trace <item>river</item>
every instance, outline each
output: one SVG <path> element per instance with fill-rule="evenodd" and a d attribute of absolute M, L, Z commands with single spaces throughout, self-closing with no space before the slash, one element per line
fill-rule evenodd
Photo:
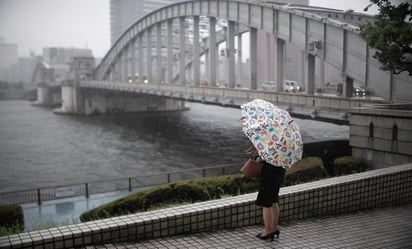
<path fill-rule="evenodd" d="M 5 192 L 59 185 L 87 182 L 188 169 L 205 167 L 244 161 L 243 151 L 249 142 L 241 130 L 239 109 L 194 103 L 190 103 L 190 110 L 178 112 L 160 112 L 108 115 L 85 116 L 81 115 L 55 115 L 50 108 L 32 107 L 28 101 L 0 101 L 0 165 L 1 169 L 0 182 L 0 192 Z M 311 120 L 295 119 L 300 127 L 304 142 L 349 138 L 349 126 L 339 125 Z"/>

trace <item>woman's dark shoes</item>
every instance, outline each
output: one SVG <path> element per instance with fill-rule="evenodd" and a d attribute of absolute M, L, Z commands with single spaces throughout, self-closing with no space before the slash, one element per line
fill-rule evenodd
<path fill-rule="evenodd" d="M 263 240 L 266 240 L 270 238 L 271 240 L 272 241 L 273 241 L 275 236 L 277 237 L 275 238 L 279 238 L 280 232 L 280 231 L 278 228 L 277 230 L 266 235 L 262 236 L 262 233 L 257 234 L 256 237 Z"/>
<path fill-rule="evenodd" d="M 274 236 L 276 236 L 276 238 L 279 238 L 280 234 L 280 230 L 278 228 L 277 230 L 273 232 Z"/>

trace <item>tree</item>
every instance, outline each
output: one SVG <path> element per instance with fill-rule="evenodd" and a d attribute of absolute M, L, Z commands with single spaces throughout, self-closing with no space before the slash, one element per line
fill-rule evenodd
<path fill-rule="evenodd" d="M 370 0 L 371 3 L 365 8 L 365 11 L 374 4 L 378 6 L 380 12 L 376 15 L 374 24 L 371 23 L 361 26 L 361 35 L 366 41 L 370 47 L 377 49 L 373 57 L 381 63 L 381 69 L 390 71 L 395 74 L 399 74 L 405 71 L 412 75 L 412 5 L 406 1 L 401 3 L 398 5 L 394 5 L 388 0 Z"/>

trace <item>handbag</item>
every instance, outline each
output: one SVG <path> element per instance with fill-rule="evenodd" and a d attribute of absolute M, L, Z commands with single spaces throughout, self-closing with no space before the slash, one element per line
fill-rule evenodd
<path fill-rule="evenodd" d="M 249 177 L 257 177 L 261 175 L 261 171 L 263 166 L 263 162 L 257 162 L 257 161 L 253 159 L 249 159 L 243 166 L 240 170 L 240 171 L 244 176 Z"/>

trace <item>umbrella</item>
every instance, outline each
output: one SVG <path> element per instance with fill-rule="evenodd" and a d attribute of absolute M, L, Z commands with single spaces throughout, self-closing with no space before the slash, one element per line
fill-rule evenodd
<path fill-rule="evenodd" d="M 251 141 L 261 157 L 267 162 L 275 166 L 279 166 L 287 169 L 302 158 L 303 146 L 302 138 L 298 126 L 288 112 L 264 100 L 257 99 L 241 105 L 242 121 L 242 130 Z"/>

